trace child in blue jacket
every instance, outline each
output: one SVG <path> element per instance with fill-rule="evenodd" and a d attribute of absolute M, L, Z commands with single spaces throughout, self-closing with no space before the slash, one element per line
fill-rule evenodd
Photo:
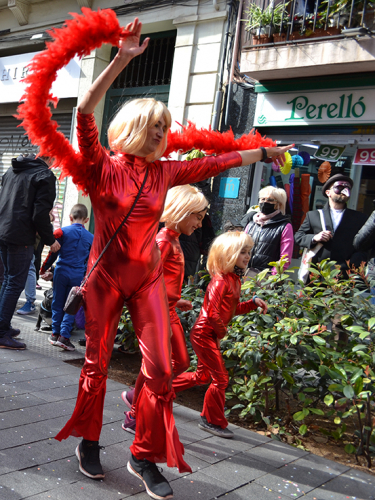
<path fill-rule="evenodd" d="M 74 320 L 74 316 L 64 312 L 64 306 L 69 293 L 72 287 L 80 285 L 85 274 L 87 262 L 89 255 L 93 239 L 93 235 L 85 229 L 84 224 L 88 222 L 88 214 L 86 206 L 82 204 L 75 204 L 70 213 L 71 225 L 58 229 L 54 232 L 54 236 L 61 246 L 60 250 L 54 254 L 50 252 L 42 266 L 41 271 L 41 277 L 45 279 L 52 279 L 52 274 L 49 270 L 58 256 L 58 258 L 53 275 L 52 327 L 52 335 L 48 338 L 51 344 L 62 348 L 69 351 L 74 351 L 75 347 L 70 341 L 71 331 L 73 327 Z"/>

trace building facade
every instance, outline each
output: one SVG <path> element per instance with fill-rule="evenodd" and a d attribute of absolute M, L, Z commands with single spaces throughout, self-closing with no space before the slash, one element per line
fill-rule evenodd
<path fill-rule="evenodd" d="M 23 89 L 19 81 L 19 92 L 12 92 L 15 82 L 22 77 L 34 53 L 43 50 L 49 37 L 47 30 L 53 27 L 61 27 L 71 12 L 79 12 L 82 7 L 101 8 L 111 8 L 115 11 L 122 26 L 126 26 L 137 15 L 143 23 L 143 35 L 151 37 L 151 44 L 145 55 L 133 64 L 132 71 L 122 73 L 94 112 L 101 135 L 102 143 L 106 143 L 105 131 L 108 123 L 120 104 L 134 97 L 153 96 L 167 103 L 172 115 L 174 127 L 189 120 L 201 127 L 209 127 L 215 112 L 215 99 L 220 83 L 220 73 L 227 50 L 225 46 L 228 13 L 232 2 L 221 0 L 177 0 L 171 1 L 141 0 L 136 2 L 112 0 L 69 0 L 62 2 L 58 0 L 47 0 L 41 3 L 30 0 L 0 0 L 0 168 L 3 173 L 9 167 L 11 156 L 35 150 L 19 128 L 14 115 Z M 109 45 L 103 45 L 88 56 L 72 62 L 79 73 L 71 74 L 71 91 L 67 96 L 65 85 L 55 91 L 60 100 L 53 114 L 61 129 L 75 145 L 75 107 L 95 79 L 114 57 L 115 51 Z M 64 205 L 61 224 L 67 224 L 69 211 L 73 203 L 82 202 L 90 207 L 90 201 L 81 195 L 68 178 L 65 186 L 61 188 Z M 58 81 L 66 83 L 66 75 L 60 75 Z"/>

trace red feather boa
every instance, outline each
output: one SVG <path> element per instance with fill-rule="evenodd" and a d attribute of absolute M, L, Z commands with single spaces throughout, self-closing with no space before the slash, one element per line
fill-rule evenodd
<path fill-rule="evenodd" d="M 120 26 L 115 13 L 109 9 L 94 11 L 88 8 L 82 8 L 83 15 L 72 13 L 73 19 L 66 21 L 64 28 L 48 31 L 53 38 L 53 42 L 47 42 L 47 49 L 34 56 L 29 66 L 30 70 L 25 80 L 27 87 L 24 95 L 21 100 L 25 101 L 18 108 L 18 118 L 22 120 L 21 124 L 25 129 L 31 142 L 40 146 L 40 155 L 46 155 L 54 158 L 53 167 L 59 167 L 62 171 L 62 177 L 67 174 L 68 167 L 76 164 L 77 177 L 71 176 L 80 189 L 85 190 L 84 180 L 90 177 L 90 167 L 79 152 L 75 151 L 69 142 L 61 132 L 57 131 L 58 124 L 51 119 L 52 113 L 49 105 L 51 101 L 56 108 L 58 99 L 50 93 L 51 87 L 56 78 L 58 70 L 65 66 L 76 54 L 81 57 L 89 55 L 92 50 L 99 47 L 104 43 L 118 45 L 120 36 L 126 36 L 127 32 Z"/>
<path fill-rule="evenodd" d="M 120 27 L 115 13 L 109 9 L 94 11 L 88 8 L 82 8 L 82 14 L 71 13 L 73 19 L 66 22 L 63 28 L 48 31 L 54 41 L 46 43 L 47 49 L 35 56 L 29 66 L 30 70 L 24 81 L 27 85 L 22 104 L 18 108 L 18 116 L 32 143 L 40 145 L 40 154 L 54 158 L 53 167 L 59 167 L 62 171 L 62 178 L 72 171 L 72 164 L 77 174 L 72 175 L 73 182 L 81 189 L 85 190 L 85 182 L 90 176 L 90 166 L 80 153 L 76 151 L 62 133 L 57 130 L 58 124 L 51 119 L 50 102 L 56 107 L 58 99 L 51 94 L 50 90 L 59 70 L 66 65 L 76 54 L 81 57 L 89 55 L 92 50 L 100 47 L 104 42 L 117 46 L 120 38 L 130 33 Z M 168 146 L 164 156 L 169 156 L 173 151 L 186 152 L 194 148 L 202 150 L 209 154 L 218 154 L 238 150 L 256 149 L 262 146 L 272 146 L 276 144 L 270 139 L 264 138 L 257 132 L 252 130 L 249 134 L 235 140 L 232 130 L 222 133 L 208 129 L 198 129 L 190 121 L 187 127 L 183 127 L 182 131 L 168 132 Z"/>
<path fill-rule="evenodd" d="M 182 131 L 169 132 L 168 137 L 168 144 L 164 156 L 167 157 L 174 151 L 186 152 L 192 149 L 204 150 L 208 154 L 220 154 L 235 151 L 241 151 L 245 150 L 256 149 L 261 146 L 266 147 L 271 147 L 277 144 L 271 139 L 263 137 L 256 130 L 252 129 L 248 135 L 244 135 L 236 140 L 231 129 L 223 133 L 209 129 L 197 129 L 193 123 L 188 122 L 188 127 L 183 127 Z"/>

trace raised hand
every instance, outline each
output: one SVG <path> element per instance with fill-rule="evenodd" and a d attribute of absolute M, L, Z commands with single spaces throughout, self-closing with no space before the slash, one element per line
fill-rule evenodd
<path fill-rule="evenodd" d="M 294 143 L 290 145 L 281 147 L 276 147 L 266 148 L 267 154 L 268 154 L 268 158 L 272 158 L 273 161 L 281 166 L 283 166 L 285 162 L 285 152 L 286 152 L 293 147 L 294 147 Z"/>
<path fill-rule="evenodd" d="M 117 55 L 120 59 L 124 59 L 128 60 L 133 58 L 143 53 L 147 47 L 150 39 L 146 38 L 140 46 L 140 40 L 142 25 L 138 18 L 135 18 L 133 22 L 128 24 L 126 27 L 126 31 L 130 32 L 132 35 L 126 34 L 120 38 L 119 45 L 119 51 Z"/>

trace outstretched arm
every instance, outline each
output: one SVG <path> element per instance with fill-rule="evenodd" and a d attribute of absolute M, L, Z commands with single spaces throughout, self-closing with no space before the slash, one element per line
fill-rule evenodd
<path fill-rule="evenodd" d="M 133 58 L 143 53 L 148 46 L 149 38 L 146 38 L 140 46 L 140 38 L 142 25 L 136 17 L 133 22 L 127 25 L 125 28 L 133 34 L 121 40 L 118 53 L 112 61 L 94 82 L 84 96 L 78 107 L 78 111 L 83 114 L 89 114 L 93 113 L 96 107 L 111 85 L 116 78 L 129 63 Z"/>
<path fill-rule="evenodd" d="M 233 152 L 224 154 L 217 156 L 208 156 L 188 161 L 176 162 L 164 162 L 164 165 L 169 165 L 171 176 L 171 185 L 174 186 L 195 183 L 210 177 L 214 177 L 230 168 L 248 165 L 260 161 L 263 157 L 263 150 L 259 149 Z M 294 145 L 289 145 L 282 147 L 265 147 L 268 157 L 273 159 L 273 161 L 283 166 L 285 159 L 284 153 Z"/>
<path fill-rule="evenodd" d="M 295 145 L 293 144 L 281 147 L 266 147 L 267 158 L 272 158 L 272 160 L 282 166 L 285 161 L 285 153 Z M 263 151 L 260 149 L 254 149 L 256 150 L 238 151 L 242 158 L 242 162 L 241 166 L 249 165 L 258 161 L 261 161 L 263 157 Z"/>

